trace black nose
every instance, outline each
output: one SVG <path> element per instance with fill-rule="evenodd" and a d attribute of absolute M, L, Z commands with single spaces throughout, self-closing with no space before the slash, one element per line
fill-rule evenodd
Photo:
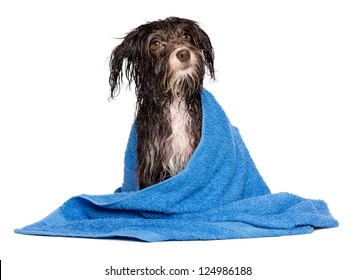
<path fill-rule="evenodd" d="M 182 62 L 185 62 L 189 60 L 191 56 L 190 51 L 186 49 L 183 49 L 179 50 L 176 54 L 177 58 Z"/>

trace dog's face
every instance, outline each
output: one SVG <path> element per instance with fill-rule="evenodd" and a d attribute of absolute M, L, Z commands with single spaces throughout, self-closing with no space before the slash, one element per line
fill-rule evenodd
<path fill-rule="evenodd" d="M 112 53 L 110 61 L 110 73 L 111 96 L 114 99 L 116 90 L 122 84 L 124 72 L 130 84 L 134 82 L 138 99 L 143 99 L 145 95 L 166 94 L 188 98 L 190 94 L 199 91 L 202 85 L 206 67 L 212 79 L 214 79 L 214 55 L 212 46 L 208 35 L 200 28 L 196 22 L 186 19 L 172 17 L 164 20 L 159 20 L 142 25 L 127 34 L 120 45 L 116 47 Z"/>

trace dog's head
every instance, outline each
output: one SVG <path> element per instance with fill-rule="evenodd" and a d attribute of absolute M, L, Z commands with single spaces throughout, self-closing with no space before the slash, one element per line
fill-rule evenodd
<path fill-rule="evenodd" d="M 135 84 L 138 101 L 144 99 L 146 94 L 153 95 L 155 94 L 172 95 L 176 97 L 188 98 L 192 93 L 200 92 L 206 68 L 209 72 L 211 79 L 215 79 L 214 68 L 214 52 L 208 35 L 201 29 L 197 23 L 191 20 L 174 17 L 170 17 L 166 19 L 147 23 L 140 26 L 133 30 L 124 37 L 122 42 L 114 49 L 110 58 L 110 74 L 111 98 L 115 97 L 123 82 L 123 77 L 125 74 L 130 86 L 132 82 Z"/>

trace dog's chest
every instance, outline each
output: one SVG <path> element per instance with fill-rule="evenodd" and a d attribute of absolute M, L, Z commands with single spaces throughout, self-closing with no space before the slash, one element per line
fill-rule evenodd
<path fill-rule="evenodd" d="M 176 165 L 182 168 L 182 165 L 185 165 L 189 159 L 193 151 L 193 148 L 191 144 L 193 141 L 192 137 L 193 137 L 190 133 L 191 121 L 191 117 L 188 112 L 184 101 L 180 102 L 176 100 L 171 104 L 170 109 L 170 121 L 172 133 L 169 140 L 168 151 L 168 157 L 171 165 Z"/>

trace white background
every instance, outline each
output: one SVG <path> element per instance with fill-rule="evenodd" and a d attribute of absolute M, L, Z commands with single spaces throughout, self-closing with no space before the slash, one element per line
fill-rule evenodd
<path fill-rule="evenodd" d="M 249 279 L 355 279 L 355 219 L 356 151 L 355 147 L 356 41 L 356 9 L 353 1 L 157 1 L 28 1 L 2 0 L 0 6 L 0 125 L 0 255 L 3 279 L 136 279 L 140 278 L 104 276 L 105 268 L 128 266 L 134 268 L 157 267 L 197 269 L 201 266 L 252 266 L 253 274 Z M 217 82 L 211 84 L 207 78 L 204 86 L 214 93 L 233 123 L 238 126 L 255 162 L 273 193 L 285 191 L 305 197 L 325 200 L 341 227 L 319 231 L 306 235 L 242 240 L 150 243 L 128 241 L 26 236 L 14 234 L 13 230 L 44 218 L 70 197 L 81 193 L 94 194 L 112 193 L 122 183 L 123 155 L 134 112 L 133 93 L 123 91 L 115 101 L 109 102 L 108 57 L 120 40 L 115 39 L 148 20 L 162 19 L 168 16 L 179 16 L 197 20 L 210 36 L 216 55 Z M 182 277 L 159 279 L 213 279 L 213 277 Z"/>

